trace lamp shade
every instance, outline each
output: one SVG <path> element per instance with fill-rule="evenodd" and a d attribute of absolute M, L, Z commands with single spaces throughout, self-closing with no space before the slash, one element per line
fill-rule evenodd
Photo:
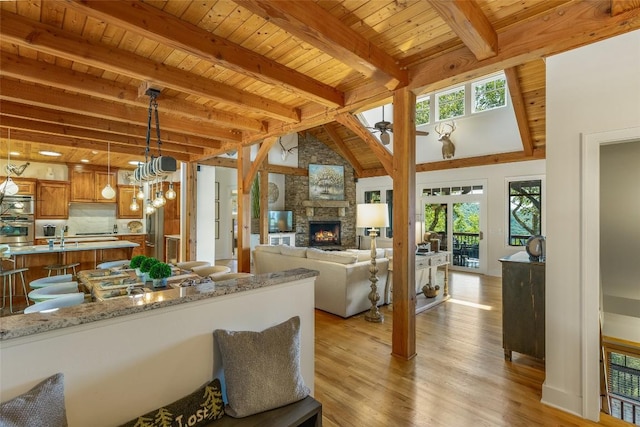
<path fill-rule="evenodd" d="M 366 204 L 357 204 L 357 216 L 356 227 L 363 228 L 374 228 L 387 227 L 389 226 L 388 205 L 381 203 L 370 203 Z"/>

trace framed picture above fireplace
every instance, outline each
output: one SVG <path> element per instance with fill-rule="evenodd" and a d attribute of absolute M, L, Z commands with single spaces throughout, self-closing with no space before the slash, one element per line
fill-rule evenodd
<path fill-rule="evenodd" d="M 309 200 L 344 200 L 345 196 L 344 189 L 344 166 L 334 165 L 325 165 L 309 164 Z"/>

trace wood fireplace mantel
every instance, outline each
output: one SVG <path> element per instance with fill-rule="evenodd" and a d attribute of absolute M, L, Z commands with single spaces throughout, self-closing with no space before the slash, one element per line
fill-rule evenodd
<path fill-rule="evenodd" d="M 333 208 L 338 208 L 338 216 L 343 217 L 346 215 L 346 208 L 349 207 L 349 201 L 325 200 L 306 200 L 302 201 L 302 205 L 306 208 L 306 214 L 308 218 L 314 216 L 314 207 Z"/>

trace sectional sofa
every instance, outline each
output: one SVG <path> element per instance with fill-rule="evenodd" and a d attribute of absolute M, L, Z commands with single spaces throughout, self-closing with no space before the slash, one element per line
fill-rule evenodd
<path fill-rule="evenodd" d="M 367 310 L 372 306 L 368 296 L 371 290 L 370 269 L 371 254 L 370 250 L 325 251 L 314 248 L 298 247 L 292 247 L 284 245 L 258 245 L 253 252 L 254 268 L 256 274 L 280 271 L 295 268 L 304 268 L 316 270 L 320 273 L 315 282 L 315 308 L 346 318 Z M 389 261 L 386 255 L 385 249 L 377 249 L 376 263 L 378 268 L 378 291 L 380 295 L 379 306 L 384 302 L 383 293 L 387 278 Z"/>

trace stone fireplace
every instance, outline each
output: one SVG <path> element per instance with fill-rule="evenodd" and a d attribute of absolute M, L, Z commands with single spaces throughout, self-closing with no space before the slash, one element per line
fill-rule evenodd
<path fill-rule="evenodd" d="M 309 246 L 341 246 L 341 221 L 309 221 Z"/>

